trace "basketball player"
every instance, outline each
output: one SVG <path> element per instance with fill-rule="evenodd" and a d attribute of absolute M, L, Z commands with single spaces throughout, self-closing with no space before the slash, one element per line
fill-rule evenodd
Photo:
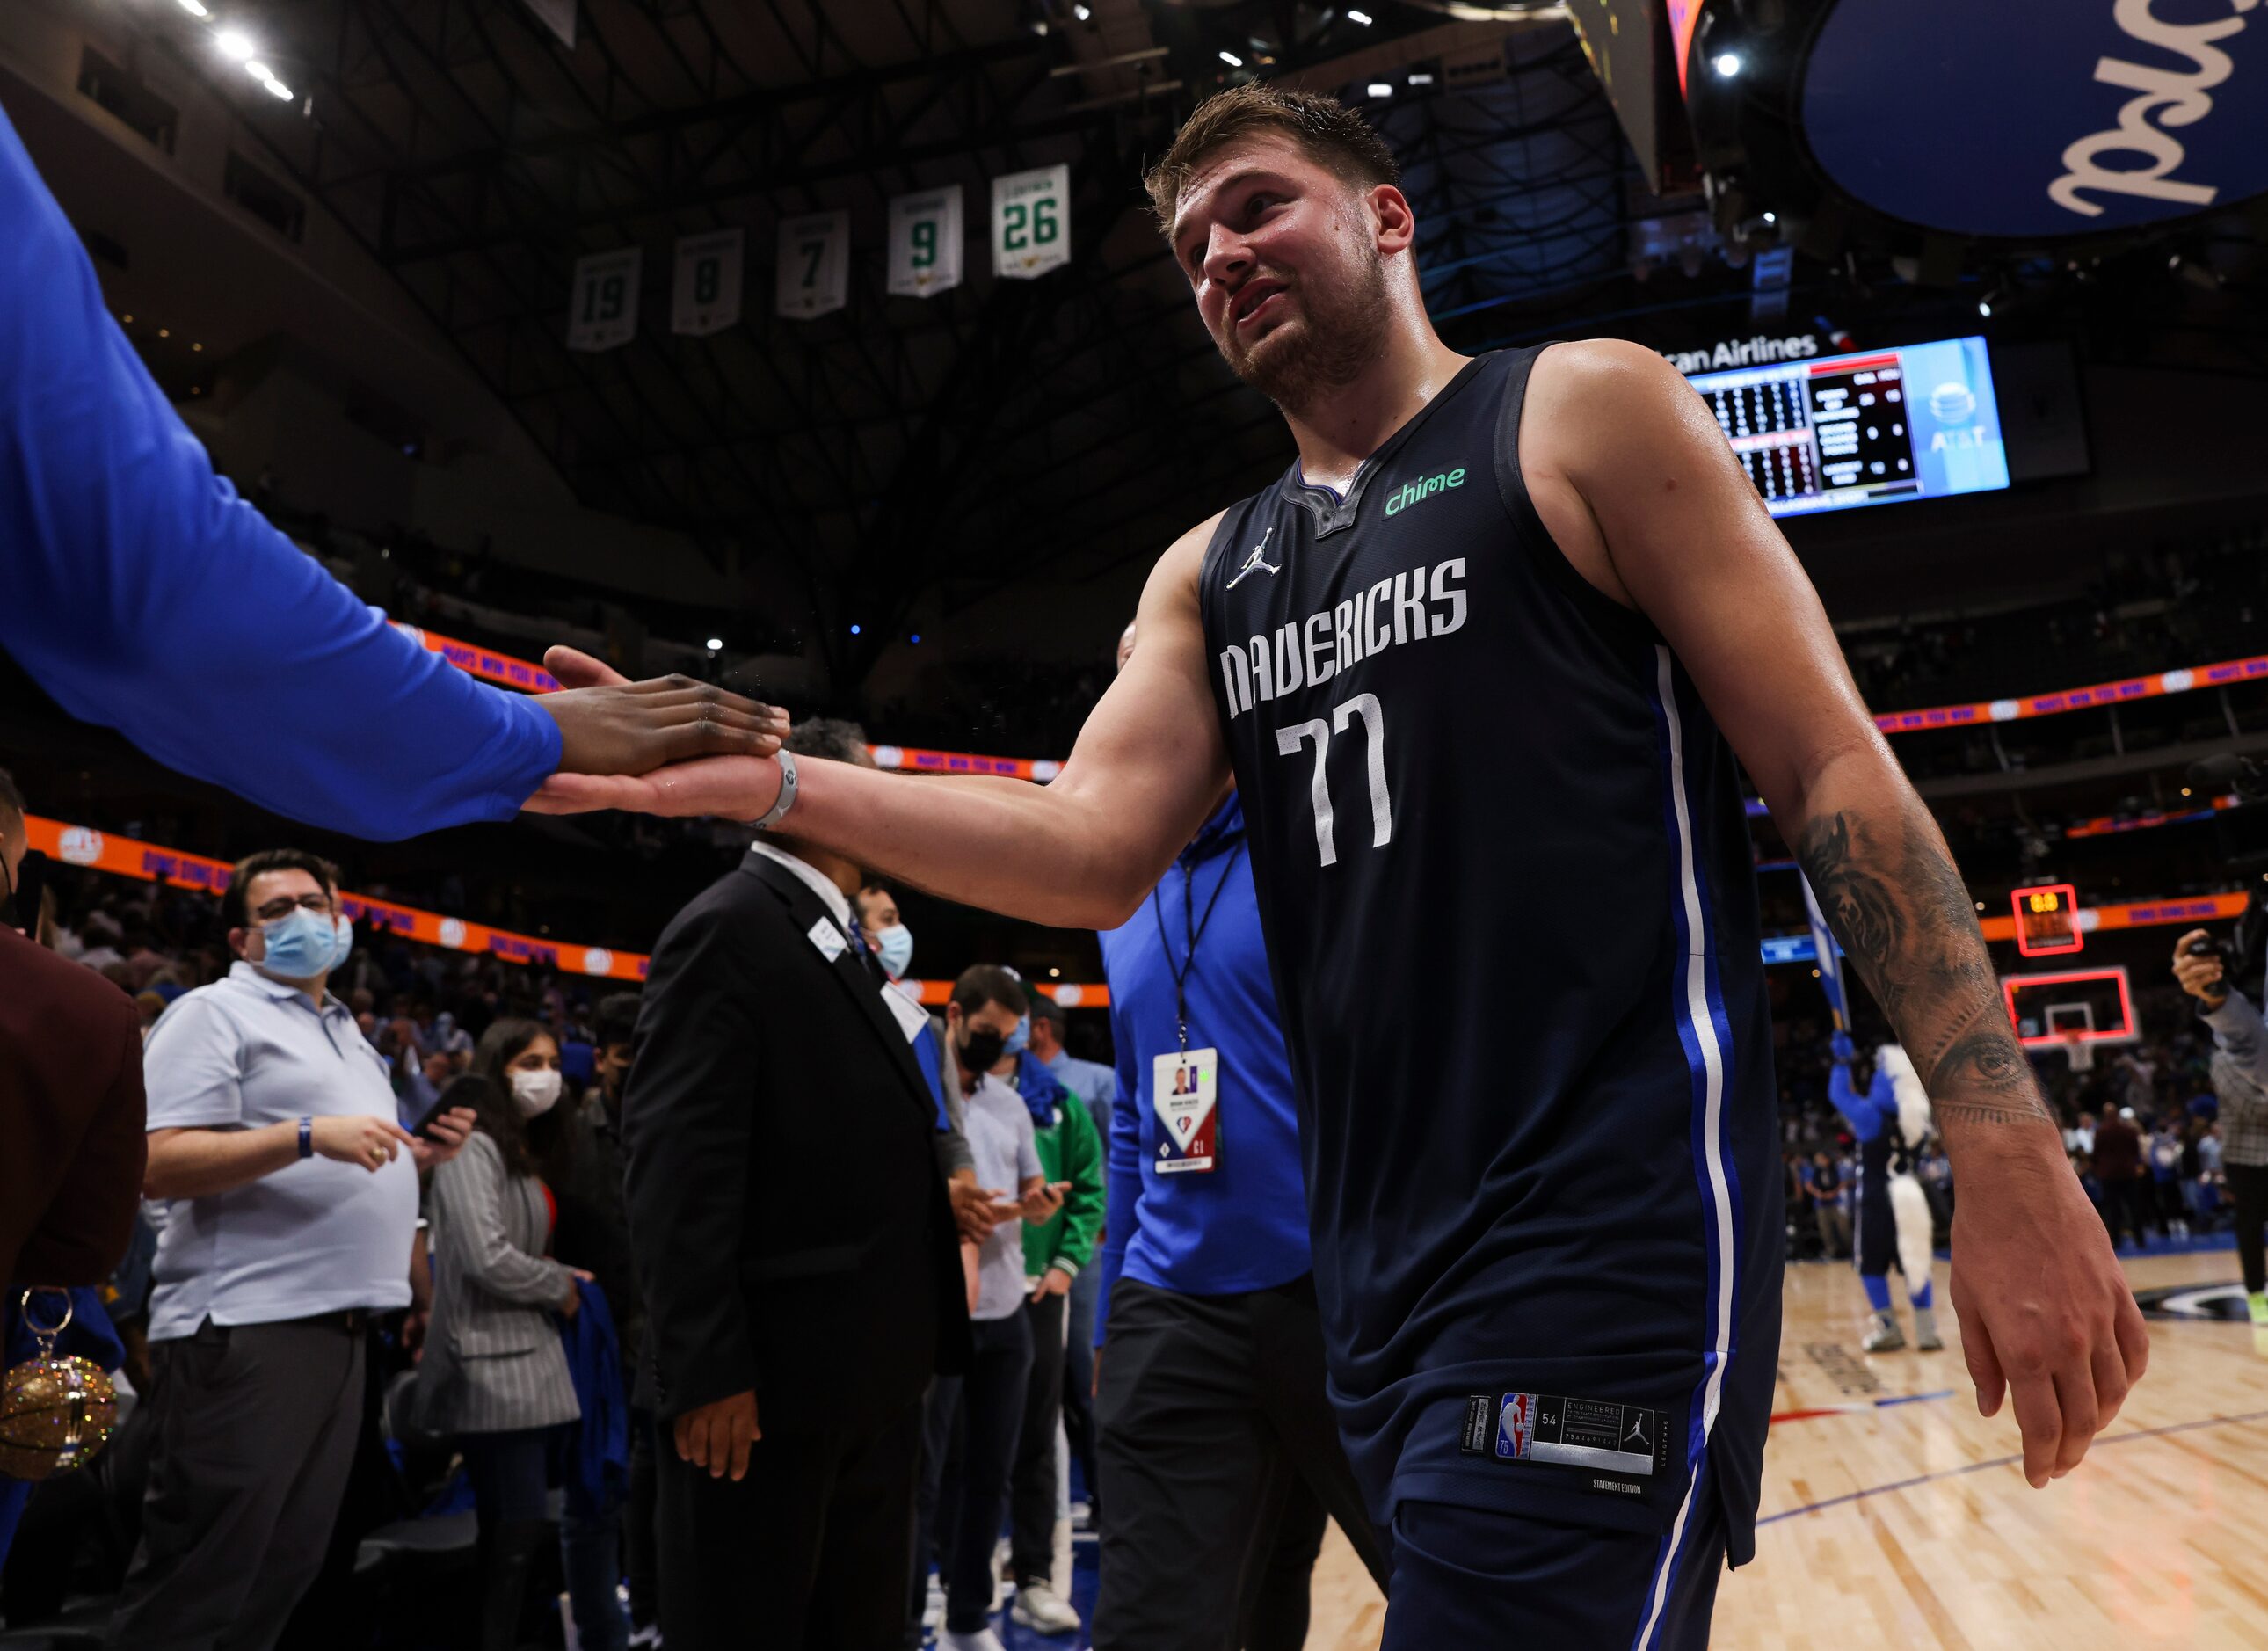
<path fill-rule="evenodd" d="M 1891 1305 L 1887 1272 L 1895 1260 L 1905 1279 L 1920 1352 L 1943 1349 L 1934 1323 L 1931 1271 L 1933 1221 L 1914 1168 L 1915 1153 L 1928 1133 L 1928 1099 L 1903 1049 L 1895 1043 L 1880 1046 L 1865 1083 L 1856 1074 L 1855 1046 L 1847 1033 L 1836 1032 L 1832 1043 L 1834 1065 L 1830 1082 L 1830 1098 L 1860 1144 L 1855 1260 L 1874 1321 L 1861 1347 L 1869 1352 L 1897 1351 L 1907 1345 Z"/>
<path fill-rule="evenodd" d="M 1138 648 L 1049 786 L 986 778 L 926 785 L 834 763 L 719 757 L 642 779 L 555 778 L 535 806 L 722 814 L 773 824 L 947 896 L 1060 927 L 1122 924 L 1234 781 L 1244 799 L 1257 893 L 1293 1069 L 1333 1394 L 1353 1462 L 1396 1559 L 1383 1643 L 1393 1651 L 1503 1645 L 1585 1648 L 1703 1645 L 1719 1567 L 1748 1559 L 1778 1333 L 1781 1217 L 1770 1036 L 1737 752 L 1928 1084 L 1962 1190 L 1952 1287 L 1982 1411 L 2012 1395 L 2033 1485 L 2073 1470 L 2146 1363 L 2144 1325 L 2013 1036 L 1964 888 L 1938 832 L 1861 704 L 1816 596 L 1699 398 L 1653 351 L 1601 341 L 1462 358 L 1432 332 L 1416 269 L 1417 227 L 1390 154 L 1359 115 L 1320 95 L 1253 85 L 1208 100 L 1147 179 L 1161 224 L 1221 354 L 1282 409 L 1299 453 L 1277 484 L 1201 521 L 1165 553 L 1143 594 Z M 597 662 L 554 649 L 550 668 L 576 683 L 607 680 Z"/>

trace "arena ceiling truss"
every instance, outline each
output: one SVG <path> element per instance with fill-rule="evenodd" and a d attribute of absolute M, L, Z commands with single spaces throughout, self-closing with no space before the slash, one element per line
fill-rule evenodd
<path fill-rule="evenodd" d="M 1138 174 L 1196 99 L 1238 74 L 1277 74 L 1368 100 L 1401 155 L 1423 228 L 1427 300 L 1461 345 L 1501 343 L 1586 309 L 1630 268 L 1629 221 L 1653 208 L 1568 26 L 1556 18 L 1466 21 L 1382 0 L 1368 14 L 1270 0 L 1180 5 L 1153 0 L 582 0 L 571 50 L 520 0 L 251 0 L 246 15 L 303 100 L 284 106 L 212 67 L 278 167 L 339 219 L 394 276 L 591 505 L 692 531 L 714 552 L 784 556 L 799 570 L 834 679 L 855 683 L 924 591 L 959 602 L 1036 571 L 1078 580 L 1143 556 L 1281 468 L 1286 450 L 1275 412 L 1219 364 L 1146 212 Z M 994 280 L 973 230 L 964 285 L 926 300 L 887 294 L 882 216 L 889 196 L 958 181 L 977 218 L 994 174 L 1060 162 L 1071 170 L 1072 263 L 1035 281 Z M 770 262 L 779 218 L 840 207 L 851 213 L 850 302 L 813 321 L 772 316 Z M 676 238 L 736 225 L 747 232 L 747 300 L 741 322 L 711 337 L 673 336 L 666 321 L 670 247 Z M 643 322 L 631 343 L 596 355 L 565 348 L 571 272 L 578 256 L 635 245 L 646 253 Z"/>

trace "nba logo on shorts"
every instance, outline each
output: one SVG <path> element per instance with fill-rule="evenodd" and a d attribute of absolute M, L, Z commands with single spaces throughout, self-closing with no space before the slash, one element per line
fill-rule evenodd
<path fill-rule="evenodd" d="M 1525 1459 L 1530 1455 L 1535 1421 L 1535 1395 L 1525 1393 L 1507 1393 L 1502 1399 L 1495 1454 L 1504 1459 Z"/>

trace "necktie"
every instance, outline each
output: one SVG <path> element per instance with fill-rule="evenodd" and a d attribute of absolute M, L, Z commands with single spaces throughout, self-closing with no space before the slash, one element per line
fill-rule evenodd
<path fill-rule="evenodd" d="M 880 984 L 886 984 L 873 949 L 858 917 L 854 915 L 850 918 L 849 932 L 855 954 L 863 971 Z"/>

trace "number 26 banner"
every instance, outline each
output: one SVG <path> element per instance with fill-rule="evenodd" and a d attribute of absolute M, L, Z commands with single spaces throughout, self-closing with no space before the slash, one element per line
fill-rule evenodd
<path fill-rule="evenodd" d="M 849 213 L 840 210 L 784 220 L 780 225 L 777 256 L 777 313 L 789 319 L 806 319 L 843 309 L 847 302 L 849 249 Z"/>
<path fill-rule="evenodd" d="M 992 180 L 991 240 L 995 275 L 1005 277 L 1032 278 L 1065 264 L 1070 257 L 1070 190 L 1068 166 L 1058 166 L 999 176 Z"/>
<path fill-rule="evenodd" d="M 964 235 L 963 189 L 959 184 L 892 198 L 888 205 L 888 292 L 897 296 L 925 297 L 957 287 L 962 280 Z"/>

